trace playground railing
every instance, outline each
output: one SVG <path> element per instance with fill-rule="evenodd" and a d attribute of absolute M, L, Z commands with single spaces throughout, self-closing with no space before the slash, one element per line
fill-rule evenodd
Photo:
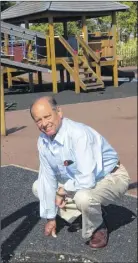
<path fill-rule="evenodd" d="M 100 59 L 95 53 L 87 44 L 78 34 L 76 37 L 78 42 L 86 52 L 88 56 L 89 55 L 96 63 L 98 63 Z"/>
<path fill-rule="evenodd" d="M 70 45 L 62 36 L 58 36 L 58 39 L 66 49 L 71 55 L 73 59 L 74 67 L 73 74 L 74 72 L 73 76 L 75 81 L 76 91 L 79 91 L 80 87 L 79 74 L 79 63 L 78 56 L 78 52 L 75 52 L 77 51 L 73 49 Z"/>

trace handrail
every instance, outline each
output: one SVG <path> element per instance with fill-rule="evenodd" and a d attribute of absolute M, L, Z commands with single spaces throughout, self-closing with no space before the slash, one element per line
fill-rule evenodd
<path fill-rule="evenodd" d="M 97 56 L 96 55 L 94 52 L 93 50 L 92 52 L 92 50 L 86 43 L 78 34 L 76 37 L 81 46 L 82 46 L 89 55 L 93 58 L 96 63 L 98 63 L 100 60 L 101 59 Z"/>
<path fill-rule="evenodd" d="M 76 54 L 74 54 L 74 50 L 65 39 L 61 36 L 58 37 L 59 40 L 67 50 L 71 55 L 73 58 L 74 58 Z"/>
<path fill-rule="evenodd" d="M 47 63 L 49 67 L 51 65 L 51 61 L 50 50 L 50 43 L 49 36 L 46 36 L 46 47 L 47 59 Z"/>
<path fill-rule="evenodd" d="M 74 75 L 75 85 L 75 89 L 76 93 L 80 93 L 80 87 L 79 72 L 79 67 L 78 58 L 78 54 L 75 54 L 74 50 L 65 39 L 61 36 L 58 38 L 59 40 L 63 45 L 66 49 L 71 55 L 73 57 L 74 67 Z"/>

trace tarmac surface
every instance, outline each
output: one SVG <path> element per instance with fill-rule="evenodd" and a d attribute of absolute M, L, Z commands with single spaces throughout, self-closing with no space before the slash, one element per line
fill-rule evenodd
<path fill-rule="evenodd" d="M 73 91 L 73 87 L 65 87 L 65 90 L 60 90 L 59 93 L 54 95 L 54 96 L 57 100 L 58 104 L 62 105 L 71 104 L 72 104 L 95 101 L 108 100 L 120 98 L 124 98 L 128 97 L 137 96 L 137 82 L 120 82 L 120 87 L 116 88 L 110 85 L 110 82 L 108 82 L 108 86 L 103 90 L 97 91 L 81 92 L 80 94 L 76 94 L 74 90 Z M 53 94 L 48 87 L 48 90 L 46 84 L 45 86 L 45 90 L 47 91 L 42 92 L 28 93 L 24 94 L 26 93 L 10 92 L 6 90 L 5 91 L 5 102 L 10 103 L 12 102 L 17 104 L 15 108 L 10 108 L 10 110 L 21 110 L 30 108 L 30 106 L 34 101 L 36 99 L 42 96 L 46 96 L 53 95 Z M 69 90 L 69 88 L 72 88 L 72 90 Z"/>
<path fill-rule="evenodd" d="M 37 179 L 37 172 L 20 168 L 15 166 L 6 166 L 1 168 L 1 185 L 0 187 L 2 199 L 1 206 L 1 225 L 2 233 L 1 237 L 2 249 L 2 262 L 10 262 L 14 263 L 27 262 L 31 263 L 36 262 L 42 263 L 47 262 L 93 262 L 120 262 L 124 263 L 131 262 L 137 262 L 137 224 L 136 220 L 137 208 L 137 198 L 125 195 L 124 199 L 115 205 L 106 206 L 106 214 L 105 219 L 110 233 L 109 242 L 107 247 L 97 251 L 91 250 L 87 244 L 87 240 L 83 240 L 81 236 L 81 230 L 74 232 L 69 231 L 69 225 L 59 217 L 57 218 L 58 224 L 58 231 L 57 238 L 47 237 L 44 236 L 44 220 L 39 218 L 39 204 L 37 199 L 33 195 L 31 190 L 33 182 Z"/>
<path fill-rule="evenodd" d="M 48 262 L 77 262 L 94 263 L 103 262 L 108 263 L 112 262 L 116 263 L 123 262 L 137 262 L 137 226 L 136 222 L 137 206 L 137 201 L 136 197 L 126 195 L 122 201 L 116 205 L 111 205 L 106 208 L 106 212 L 111 212 L 105 217 L 110 234 L 109 242 L 106 248 L 96 251 L 91 250 L 81 236 L 81 229 L 77 232 L 71 232 L 71 229 L 67 223 L 58 217 L 58 238 L 44 237 L 44 220 L 39 218 L 39 205 L 38 201 L 33 195 L 31 190 L 33 182 L 37 179 L 37 172 L 15 166 L 14 164 L 38 170 L 39 164 L 36 145 L 39 132 L 31 118 L 28 109 L 35 99 L 41 96 L 53 95 L 49 88 L 45 92 L 39 92 L 22 94 L 5 92 L 5 102 L 9 103 L 13 102 L 17 105 L 6 112 L 6 124 L 8 136 L 2 138 L 1 142 L 2 152 L 1 164 L 6 166 L 1 168 L 1 218 L 2 220 L 1 225 L 2 262 L 5 263 L 9 262 L 14 263 L 26 262 L 30 263 L 37 262 L 41 263 Z M 61 105 L 66 116 L 77 121 L 83 122 L 93 127 L 106 137 L 119 153 L 122 162 L 128 170 L 131 177 L 131 183 L 129 192 L 136 196 L 137 192 L 137 149 L 136 145 L 137 137 L 137 114 L 136 110 L 137 98 L 137 82 L 131 82 L 121 83 L 117 89 L 110 85 L 106 86 L 105 90 L 76 94 L 73 89 L 60 90 L 60 92 L 54 96 Z M 78 222 L 82 222 L 79 217 Z"/>

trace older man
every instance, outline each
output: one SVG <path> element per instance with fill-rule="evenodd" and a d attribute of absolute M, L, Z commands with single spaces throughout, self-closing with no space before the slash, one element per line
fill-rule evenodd
<path fill-rule="evenodd" d="M 101 205 L 107 205 L 115 202 L 121 198 L 124 194 L 127 191 L 130 179 L 126 170 L 122 164 L 120 164 L 119 158 L 116 152 L 108 142 L 96 131 L 87 125 L 73 121 L 64 117 L 61 109 L 53 97 L 43 97 L 36 100 L 30 108 L 30 113 L 41 133 L 38 140 L 38 147 L 40 162 L 40 167 L 36 191 L 40 201 L 40 216 L 46 219 L 45 230 L 46 235 L 56 235 L 56 216 L 59 208 L 63 208 L 66 207 L 66 198 L 71 196 L 78 209 L 82 214 L 82 237 L 90 239 L 89 243 L 90 247 L 94 249 L 101 248 L 107 245 L 108 241 L 108 231 L 103 219 L 102 214 Z M 58 182 L 62 183 L 63 187 L 58 187 Z"/>

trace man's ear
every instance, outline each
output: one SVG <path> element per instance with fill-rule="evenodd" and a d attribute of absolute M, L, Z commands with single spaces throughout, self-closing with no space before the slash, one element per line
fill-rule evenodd
<path fill-rule="evenodd" d="M 63 114 L 62 109 L 59 105 L 57 108 L 57 111 L 61 118 L 62 116 L 63 118 Z"/>

